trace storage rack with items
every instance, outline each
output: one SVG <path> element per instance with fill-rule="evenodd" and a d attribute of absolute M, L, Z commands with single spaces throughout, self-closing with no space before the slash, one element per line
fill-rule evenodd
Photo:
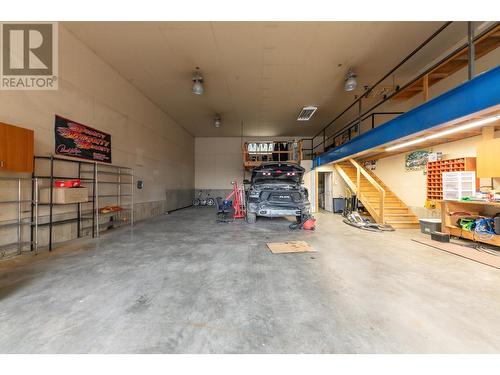
<path fill-rule="evenodd" d="M 443 185 L 442 172 L 449 172 L 474 171 L 476 170 L 476 157 L 463 157 L 459 158 L 433 161 L 427 163 L 427 199 L 432 201 L 443 200 Z"/>
<path fill-rule="evenodd" d="M 101 232 L 101 226 L 105 224 L 107 229 L 127 223 L 133 226 L 133 174 L 132 169 L 118 166 L 99 164 L 95 162 L 82 161 L 50 156 L 35 156 L 33 179 L 42 182 L 33 188 L 32 196 L 39 196 L 41 189 L 45 189 L 46 200 L 42 201 L 38 198 L 38 204 L 43 212 L 39 213 L 32 206 L 32 218 L 38 221 L 38 227 L 48 227 L 48 247 L 51 251 L 54 242 L 53 237 L 54 226 L 76 224 L 76 238 L 87 236 L 98 237 Z M 59 180 L 79 180 L 81 186 L 87 188 L 88 195 L 85 201 L 64 203 L 54 201 L 55 183 Z M 117 205 L 115 207 L 116 211 L 104 214 L 99 204 L 110 198 L 115 199 Z M 106 189 L 101 189 L 101 186 L 112 186 L 117 186 L 116 190 L 111 192 Z M 102 222 L 103 217 L 109 218 L 113 225 Z M 43 163 L 45 163 L 45 173 L 41 173 Z M 105 176 L 115 176 L 115 179 L 109 180 Z M 118 210 L 123 205 L 127 205 L 127 208 Z M 130 186 L 128 191 L 122 186 Z M 32 229 L 32 239 L 35 233 Z"/>
<path fill-rule="evenodd" d="M 134 214 L 133 210 L 134 204 L 134 180 L 133 169 L 126 167 L 117 166 L 105 164 L 95 164 L 96 187 L 95 190 L 95 236 L 99 236 L 102 231 L 125 225 L 133 226 L 134 220 Z M 83 175 L 95 173 L 90 169 L 84 169 L 81 171 Z"/>
<path fill-rule="evenodd" d="M 0 242 L 0 257 L 4 257 L 9 249 L 17 249 L 17 254 L 20 254 L 28 247 L 36 253 L 38 249 L 38 237 L 37 216 L 31 218 L 31 205 L 36 213 L 38 210 L 37 195 L 31 197 L 30 193 L 33 191 L 31 185 L 38 186 L 38 179 L 15 177 L 0 177 L 0 182 L 2 185 L 2 189 L 6 192 L 15 186 L 15 197 L 8 197 L 9 193 L 2 193 L 2 196 L 8 198 L 0 200 L 0 237 L 8 242 Z M 30 241 L 25 240 L 25 233 L 24 228 L 28 226 L 32 228 L 33 235 L 29 235 Z M 16 241 L 10 241 L 9 238 L 14 237 L 9 234 L 1 233 L 15 228 L 15 235 Z M 13 216 L 6 220 L 4 216 Z M 6 188 L 5 185 L 11 185 Z"/>
<path fill-rule="evenodd" d="M 442 218 L 442 227 L 441 231 L 457 237 L 463 238 L 474 241 L 496 246 L 500 246 L 500 234 L 493 233 L 489 234 L 480 234 L 473 230 L 469 231 L 462 228 L 457 224 L 457 218 L 461 216 L 468 217 L 491 217 L 500 211 L 500 202 L 474 201 L 452 201 L 444 200 L 442 203 L 442 208 L 441 212 Z"/>
<path fill-rule="evenodd" d="M 52 156 L 35 156 L 33 178 L 39 181 L 38 187 L 33 189 L 32 196 L 39 195 L 42 189 L 46 189 L 47 193 L 47 200 L 38 199 L 39 212 L 37 215 L 32 209 L 32 218 L 37 217 L 39 228 L 48 227 L 48 244 L 49 252 L 53 248 L 53 232 L 55 226 L 72 224 L 76 222 L 76 238 L 84 237 L 84 230 L 89 230 L 93 238 L 94 236 L 95 214 L 94 203 L 95 199 L 94 195 L 95 189 L 95 175 L 87 178 L 81 176 L 82 166 L 87 165 L 95 168 L 95 163 L 83 161 L 66 159 Z M 90 194 L 86 202 L 66 203 L 58 203 L 54 202 L 54 184 L 56 180 L 71 180 L 74 179 L 79 179 L 82 186 L 86 187 L 90 190 Z M 59 219 L 54 219 L 55 215 Z"/>

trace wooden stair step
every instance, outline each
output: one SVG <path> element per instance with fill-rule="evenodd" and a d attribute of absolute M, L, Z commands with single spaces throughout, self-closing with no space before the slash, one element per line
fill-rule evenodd
<path fill-rule="evenodd" d="M 386 219 L 385 222 L 389 224 L 396 223 L 404 223 L 419 224 L 419 221 L 415 219 Z"/>
<path fill-rule="evenodd" d="M 417 229 L 420 227 L 419 223 L 401 222 L 387 222 L 385 223 L 390 225 L 396 229 Z"/>
<path fill-rule="evenodd" d="M 400 217 L 404 216 L 411 217 L 417 217 L 412 213 L 393 213 L 387 214 L 387 213 L 383 215 L 386 217 Z"/>

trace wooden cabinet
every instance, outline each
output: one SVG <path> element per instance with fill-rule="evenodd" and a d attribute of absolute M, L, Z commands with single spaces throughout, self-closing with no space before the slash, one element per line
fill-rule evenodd
<path fill-rule="evenodd" d="M 480 142 L 477 147 L 477 176 L 480 178 L 489 178 L 500 177 L 500 138 L 496 138 L 494 139 L 488 140 Z"/>
<path fill-rule="evenodd" d="M 33 172 L 34 135 L 32 130 L 18 127 L 11 125 L 0 123 L 0 171 L 25 172 Z"/>

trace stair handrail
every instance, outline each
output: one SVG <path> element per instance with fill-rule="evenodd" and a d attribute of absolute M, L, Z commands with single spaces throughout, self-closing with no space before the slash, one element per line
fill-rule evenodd
<path fill-rule="evenodd" d="M 376 188 L 379 193 L 379 210 L 378 217 L 376 221 L 383 224 L 385 222 L 384 218 L 384 214 L 385 194 L 386 194 L 385 190 L 358 162 L 351 158 L 350 157 L 349 162 L 354 165 L 357 171 L 357 179 L 356 183 L 357 189 L 357 194 L 359 195 L 361 194 L 360 187 L 360 173 Z"/>
<path fill-rule="evenodd" d="M 341 167 L 340 165 L 336 163 L 334 166 L 337 171 L 341 176 L 344 180 L 353 193 L 356 194 L 357 192 L 357 185 L 354 184 L 354 183 L 345 172 Z"/>

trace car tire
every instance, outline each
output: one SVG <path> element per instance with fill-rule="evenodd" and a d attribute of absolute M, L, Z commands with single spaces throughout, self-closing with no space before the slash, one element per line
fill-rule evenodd
<path fill-rule="evenodd" d="M 257 216 L 256 213 L 248 212 L 246 214 L 246 219 L 249 224 L 253 224 L 256 223 Z"/>

